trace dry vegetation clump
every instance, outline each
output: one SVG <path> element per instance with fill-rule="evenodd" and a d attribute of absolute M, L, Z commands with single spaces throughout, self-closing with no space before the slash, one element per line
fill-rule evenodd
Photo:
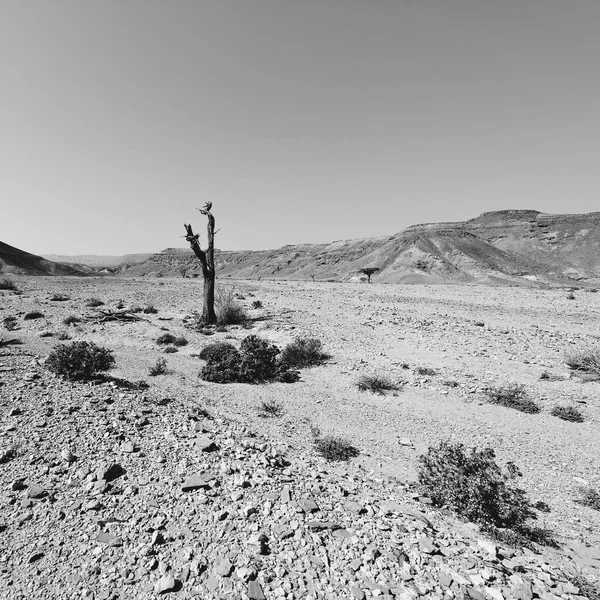
<path fill-rule="evenodd" d="M 163 358 L 158 358 L 155 364 L 149 368 L 149 376 L 155 376 L 161 375 L 167 373 L 167 361 Z"/>
<path fill-rule="evenodd" d="M 242 342 L 239 350 L 229 343 L 221 342 L 207 346 L 200 352 L 200 358 L 207 361 L 200 374 L 202 379 L 216 383 L 259 383 L 271 381 L 279 381 L 289 383 L 299 380 L 299 373 L 278 360 L 279 350 L 275 345 L 255 335 L 249 335 Z"/>
<path fill-rule="evenodd" d="M 415 372 L 419 375 L 424 376 L 434 376 L 438 373 L 435 369 L 428 367 L 422 367 L 420 366 L 415 368 Z"/>
<path fill-rule="evenodd" d="M 69 325 L 76 324 L 82 321 L 81 320 L 80 318 L 74 315 L 69 315 L 63 319 L 63 323 L 68 326 Z"/>
<path fill-rule="evenodd" d="M 5 278 L 0 279 L 0 290 L 11 291 L 20 291 L 17 285 L 10 279 L 5 277 Z"/>
<path fill-rule="evenodd" d="M 6 347 L 12 345 L 20 345 L 23 343 L 21 339 L 15 338 L 5 338 L 2 336 L 0 336 L 0 348 Z"/>
<path fill-rule="evenodd" d="M 142 312 L 145 314 L 156 314 L 158 313 L 158 309 L 157 309 L 153 306 L 155 305 L 149 304 L 144 307 L 143 306 Z"/>
<path fill-rule="evenodd" d="M 259 309 L 263 307 L 263 305 L 261 301 L 259 300 L 254 300 L 252 303 L 252 308 L 255 309 Z"/>
<path fill-rule="evenodd" d="M 330 356 L 323 352 L 321 340 L 313 338 L 298 338 L 286 346 L 281 353 L 280 361 L 292 367 L 299 368 L 322 364 Z"/>
<path fill-rule="evenodd" d="M 346 461 L 359 455 L 360 451 L 347 440 L 339 436 L 329 435 L 322 436 L 316 435 L 313 441 L 314 446 L 317 453 L 328 461 Z"/>
<path fill-rule="evenodd" d="M 85 380 L 92 379 L 100 373 L 109 369 L 115 364 L 115 360 L 110 350 L 98 346 L 92 342 L 80 341 L 68 345 L 60 344 L 53 349 L 46 362 L 46 367 L 51 371 L 68 379 L 75 380 Z"/>
<path fill-rule="evenodd" d="M 589 486 L 579 488 L 580 497 L 576 499 L 576 502 L 582 505 L 595 510 L 600 511 L 600 492 L 594 488 Z"/>
<path fill-rule="evenodd" d="M 87 301 L 86 306 L 93 308 L 101 306 L 105 305 L 104 304 L 104 302 L 99 299 L 95 298 L 91 298 Z"/>
<path fill-rule="evenodd" d="M 59 302 L 66 301 L 70 300 L 70 297 L 62 294 L 54 294 L 54 295 L 50 297 L 50 301 L 57 301 Z"/>
<path fill-rule="evenodd" d="M 248 315 L 244 307 L 236 301 L 236 298 L 244 298 L 242 295 L 236 294 L 233 288 L 222 288 L 217 295 L 216 302 L 217 324 L 222 326 L 235 325 L 244 325 L 249 319 Z"/>
<path fill-rule="evenodd" d="M 444 441 L 439 446 L 429 448 L 428 453 L 419 457 L 419 485 L 421 492 L 428 496 L 435 505 L 447 507 L 470 520 L 488 528 L 507 528 L 519 531 L 525 528 L 529 520 L 537 518 L 524 491 L 511 485 L 512 481 L 521 474 L 516 466 L 510 462 L 503 470 L 495 461 L 495 453 L 490 447 L 480 451 L 474 448 L 467 449 L 461 444 L 454 444 Z"/>
<path fill-rule="evenodd" d="M 18 327 L 17 322 L 17 318 L 13 316 L 8 316 L 3 319 L 3 325 L 6 330 L 13 331 L 17 329 Z"/>
<path fill-rule="evenodd" d="M 594 348 L 589 347 L 584 349 L 578 349 L 567 353 L 565 357 L 565 361 L 572 370 L 579 371 L 595 375 L 600 377 L 600 347 Z"/>
<path fill-rule="evenodd" d="M 532 400 L 527 398 L 525 386 L 520 384 L 508 384 L 510 385 L 489 389 L 486 393 L 490 403 L 500 405 L 508 408 L 512 408 L 521 412 L 529 414 L 536 414 L 541 411 L 540 407 Z"/>
<path fill-rule="evenodd" d="M 551 411 L 551 415 L 559 418 L 566 421 L 582 423 L 585 420 L 583 415 L 580 411 L 575 408 L 571 406 L 554 406 Z"/>
<path fill-rule="evenodd" d="M 262 401 L 258 411 L 259 416 L 264 417 L 280 417 L 284 414 L 284 409 L 283 404 L 275 400 L 270 400 L 266 401 Z"/>
<path fill-rule="evenodd" d="M 156 343 L 159 345 L 172 345 L 180 347 L 188 344 L 187 338 L 181 337 L 177 337 L 170 333 L 165 333 L 157 338 Z"/>
<path fill-rule="evenodd" d="M 33 311 L 26 313 L 23 318 L 25 320 L 32 320 L 39 319 L 44 317 L 43 313 L 42 313 L 38 311 Z"/>
<path fill-rule="evenodd" d="M 357 382 L 356 385 L 360 391 L 368 391 L 382 395 L 389 391 L 396 391 L 400 389 L 399 385 L 395 383 L 385 376 L 376 374 L 377 375 L 362 375 Z"/>
<path fill-rule="evenodd" d="M 168 354 L 172 353 L 176 353 L 178 352 L 178 348 L 176 346 L 172 345 L 168 345 L 164 348 L 163 352 Z"/>

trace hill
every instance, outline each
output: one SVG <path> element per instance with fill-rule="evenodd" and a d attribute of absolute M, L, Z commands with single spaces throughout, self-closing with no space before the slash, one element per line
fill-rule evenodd
<path fill-rule="evenodd" d="M 53 254 L 47 255 L 43 255 L 43 258 L 54 262 L 71 263 L 89 266 L 96 268 L 112 268 L 138 264 L 146 260 L 154 254 L 152 253 L 137 253 L 118 256 L 116 255 L 59 255 Z"/>
<path fill-rule="evenodd" d="M 600 212 L 574 215 L 552 215 L 533 210 L 505 210 L 485 213 L 469 221 L 413 225 L 395 235 L 332 242 L 328 244 L 312 244 L 292 245 L 273 250 L 251 251 L 216 251 L 217 270 L 220 276 L 253 279 L 324 280 L 351 281 L 360 278 L 359 269 L 367 267 L 377 267 L 381 269 L 374 280 L 385 283 L 450 283 L 457 282 L 510 283 L 564 283 L 587 280 L 593 282 L 600 277 Z M 189 250 L 169 248 L 134 266 L 122 269 L 122 274 L 136 276 L 201 276 L 199 262 Z"/>
<path fill-rule="evenodd" d="M 48 260 L 40 256 L 29 253 L 4 243 L 0 242 L 0 272 L 7 273 L 34 275 L 56 275 L 67 276 L 71 275 L 78 276 L 89 274 L 95 271 L 84 265 L 65 264 Z"/>

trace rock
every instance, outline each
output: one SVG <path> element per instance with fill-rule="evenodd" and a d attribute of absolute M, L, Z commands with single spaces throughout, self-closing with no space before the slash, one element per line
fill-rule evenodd
<path fill-rule="evenodd" d="M 66 462 L 70 464 L 71 463 L 75 462 L 76 458 L 76 457 L 68 448 L 64 448 L 61 452 L 61 458 Z"/>
<path fill-rule="evenodd" d="M 121 447 L 122 452 L 127 453 L 132 453 L 135 451 L 135 447 L 133 443 L 129 441 L 124 443 Z"/>
<path fill-rule="evenodd" d="M 429 554 L 433 554 L 437 552 L 438 548 L 434 541 L 428 537 L 424 536 L 419 539 L 419 547 L 422 552 Z"/>
<path fill-rule="evenodd" d="M 36 484 L 32 484 L 34 485 L 29 486 L 27 493 L 28 498 L 36 499 L 40 499 L 46 496 L 48 492 L 44 488 Z"/>
<path fill-rule="evenodd" d="M 319 507 L 313 499 L 307 498 L 298 500 L 299 505 L 305 513 L 314 513 L 319 511 Z"/>
<path fill-rule="evenodd" d="M 120 537 L 110 534 L 106 532 L 99 532 L 96 537 L 96 541 L 106 545 L 114 547 L 118 547 L 123 545 L 123 541 Z"/>
<path fill-rule="evenodd" d="M 157 594 L 163 594 L 174 590 L 176 586 L 176 582 L 173 576 L 167 573 L 162 576 L 156 583 L 154 586 L 154 592 Z"/>
<path fill-rule="evenodd" d="M 97 478 L 100 480 L 104 480 L 108 482 L 112 481 L 120 477 L 126 473 L 125 469 L 117 463 L 113 463 L 109 465 L 101 467 L 97 472 Z"/>
<path fill-rule="evenodd" d="M 266 600 L 262 587 L 258 581 L 255 580 L 248 583 L 247 593 L 249 600 Z"/>
<path fill-rule="evenodd" d="M 331 521 L 325 521 L 321 522 L 315 521 L 307 521 L 306 525 L 308 529 L 315 532 L 324 530 L 328 529 L 333 530 L 339 528 L 339 525 Z"/>
<path fill-rule="evenodd" d="M 204 489 L 208 489 L 210 486 L 210 482 L 216 479 L 211 474 L 206 472 L 200 475 L 195 475 L 188 477 L 182 485 L 182 491 L 186 492 L 204 488 Z"/>
<path fill-rule="evenodd" d="M 362 589 L 361 589 L 357 587 L 353 587 L 351 590 L 352 599 L 353 597 L 357 600 L 365 600 L 366 596 Z"/>
<path fill-rule="evenodd" d="M 207 435 L 201 435 L 195 439 L 195 444 L 198 449 L 203 452 L 210 452 L 214 451 L 218 448 L 211 437 Z"/>
<path fill-rule="evenodd" d="M 226 558 L 222 557 L 216 557 L 214 564 L 214 569 L 217 574 L 223 577 L 228 577 L 232 571 L 233 567 L 232 563 Z"/>

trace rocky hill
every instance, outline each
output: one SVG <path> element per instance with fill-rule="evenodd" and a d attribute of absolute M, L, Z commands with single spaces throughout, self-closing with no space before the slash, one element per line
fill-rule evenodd
<path fill-rule="evenodd" d="M 135 253 L 137 254 L 117 255 L 58 255 L 54 254 L 48 255 L 42 257 L 53 262 L 72 263 L 97 268 L 111 268 L 129 266 L 138 264 L 146 260 L 151 257 L 154 253 Z"/>
<path fill-rule="evenodd" d="M 462 282 L 513 283 L 517 282 L 564 283 L 587 280 L 592 282 L 600 277 L 600 212 L 574 215 L 551 215 L 532 210 L 507 210 L 485 213 L 476 218 L 463 222 L 414 225 L 394 235 L 332 242 L 328 244 L 292 245 L 273 250 L 228 252 L 216 251 L 219 276 L 253 279 L 320 280 L 352 281 L 360 277 L 359 270 L 366 267 L 377 267 L 382 270 L 375 277 L 379 283 L 443 283 Z M 141 276 L 199 276 L 201 271 L 197 260 L 189 250 L 170 248 L 152 256 L 141 264 L 121 270 L 124 275 Z"/>
<path fill-rule="evenodd" d="M 67 264 L 48 260 L 40 256 L 29 253 L 4 243 L 0 242 L 0 272 L 7 273 L 34 275 L 70 275 L 79 276 L 88 274 L 94 271 L 84 265 Z"/>

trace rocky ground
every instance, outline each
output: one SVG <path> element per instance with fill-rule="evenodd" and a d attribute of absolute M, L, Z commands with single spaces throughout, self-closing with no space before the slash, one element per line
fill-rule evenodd
<path fill-rule="evenodd" d="M 201 281 L 32 278 L 17 281 L 24 293 L 0 292 L 0 320 L 14 315 L 16 331 L 0 330 L 0 337 L 24 342 L 0 348 L 0 598 L 151 598 L 164 594 L 182 598 L 412 598 L 571 599 L 595 596 L 576 576 L 597 582 L 600 569 L 600 513 L 575 502 L 579 485 L 600 486 L 599 384 L 571 376 L 564 362 L 565 350 L 598 342 L 600 296 L 581 291 L 568 301 L 565 291 L 504 288 L 238 282 L 236 288 L 254 321 L 249 329 L 234 328 L 208 337 L 188 328 L 186 318 L 197 307 Z M 539 524 L 553 531 L 561 547 L 530 550 L 505 546 L 486 538 L 476 526 L 434 509 L 413 491 L 417 455 L 442 439 L 495 448 L 500 462 L 512 460 L 524 471 L 521 483 L 532 499 L 547 502 L 551 512 L 539 514 Z M 326 365 L 303 370 L 300 383 L 210 385 L 198 378 L 200 349 L 217 339 L 241 340 L 252 331 L 282 346 L 297 336 L 318 336 L 332 357 Z M 112 375 L 132 382 L 144 380 L 149 388 L 128 389 L 112 384 L 69 383 L 49 373 L 42 363 L 61 337 L 93 341 L 114 351 L 117 363 Z M 486 403 L 485 388 L 510 382 L 521 383 L 544 410 L 531 416 Z M 347 437 L 362 453 L 349 463 L 329 463 L 315 454 L 310 433 L 312 426 Z M 64 325 L 66 316 L 95 317 L 97 311 L 85 305 L 91 296 L 104 300 L 106 308 L 154 305 L 159 312 L 130 323 L 82 321 Z M 381 397 L 359 392 L 355 385 L 359 374 L 382 373 L 402 383 L 401 391 Z M 567 423 L 548 414 L 555 404 L 578 406 L 585 414 L 585 423 Z M 154 340 L 166 331 L 185 336 L 190 344 L 167 356 Z M 280 402 L 284 415 L 270 418 L 259 417 L 261 402 Z M 148 368 L 163 356 L 170 372 L 150 378 Z M 24 315 L 36 309 L 44 317 L 25 321 Z M 261 300 L 263 308 L 251 309 L 253 300 Z M 64 294 L 68 300 L 52 300 L 53 294 Z"/>

